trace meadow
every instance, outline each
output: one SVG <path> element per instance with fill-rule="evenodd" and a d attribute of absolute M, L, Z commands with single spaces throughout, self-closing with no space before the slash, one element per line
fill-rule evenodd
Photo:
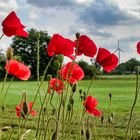
<path fill-rule="evenodd" d="M 134 74 L 131 76 L 101 76 L 94 80 L 89 90 L 89 94 L 96 98 L 99 102 L 97 108 L 101 110 L 104 114 L 104 118 L 94 118 L 90 120 L 90 127 L 91 139 L 102 140 L 114 140 L 125 139 L 125 133 L 131 107 L 134 99 L 135 91 L 135 83 L 136 83 Z M 1 118 L 0 123 L 1 128 L 0 135 L 1 139 L 5 140 L 10 139 L 16 139 L 15 137 L 17 132 L 19 120 L 16 116 L 15 111 L 15 107 L 20 103 L 21 99 L 21 93 L 25 90 L 28 96 L 28 101 L 32 101 L 36 92 L 38 85 L 36 81 L 14 81 L 11 85 L 7 94 L 6 98 L 4 102 L 4 111 L 0 111 Z M 133 115 L 129 133 L 129 139 L 136 139 L 136 140 L 140 139 L 140 107 L 139 103 L 140 101 L 140 97 L 138 99 Z M 81 115 L 79 111 L 77 116 L 73 116 L 73 126 L 68 134 L 65 138 L 67 140 L 71 140 L 69 139 L 75 140 L 82 139 L 84 140 L 83 134 L 77 129 L 79 126 L 79 119 Z M 81 100 L 79 104 L 80 97 L 79 90 L 81 89 L 86 92 L 89 86 L 90 80 L 83 80 L 78 82 L 77 90 L 74 94 L 74 112 L 77 112 L 77 108 L 82 109 L 83 104 Z M 34 118 L 29 118 L 24 130 L 29 130 L 31 131 L 27 138 L 25 137 L 24 139 L 32 140 L 36 126 L 35 122 L 37 121 L 37 116 Z M 39 112 L 40 101 L 40 97 L 37 97 L 34 108 L 36 110 Z M 42 99 L 44 96 L 43 90 L 47 87 L 47 81 L 45 81 L 42 88 L 41 97 Z M 47 114 L 48 115 L 52 116 L 52 111 L 51 105 Z M 2 100 L 5 92 L 5 89 L 0 95 L 0 100 Z M 55 106 L 57 103 L 57 97 L 55 97 L 53 102 Z M 8 125 L 10 128 L 6 130 L 3 128 Z M 6 82 L 4 90 L 9 84 L 9 82 Z M 109 94 L 111 94 L 111 105 L 110 102 Z M 0 82 L 0 87 L 2 86 L 2 82 Z M 77 137 L 76 133 L 80 133 Z M 50 135 L 52 133 L 47 133 Z"/>

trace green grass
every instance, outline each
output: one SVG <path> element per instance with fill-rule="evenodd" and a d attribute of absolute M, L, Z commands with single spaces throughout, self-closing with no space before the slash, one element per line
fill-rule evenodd
<path fill-rule="evenodd" d="M 93 133 L 92 136 L 95 139 L 124 139 L 124 135 L 126 130 L 126 125 L 128 120 L 130 109 L 132 105 L 134 99 L 135 89 L 135 77 L 133 76 L 124 76 L 117 78 L 115 77 L 117 76 L 111 77 L 108 76 L 104 77 L 100 77 L 99 79 L 95 79 L 93 82 L 89 91 L 89 95 L 91 95 L 98 99 L 99 103 L 97 107 L 97 108 L 101 110 L 106 114 L 104 114 L 105 120 L 103 125 L 102 123 L 101 125 L 99 117 L 94 120 L 96 122 L 97 126 L 91 128 L 97 133 Z M 36 93 L 37 87 L 37 82 L 33 81 L 17 81 L 13 82 L 9 90 L 6 98 L 4 104 L 6 106 L 5 111 L 0 113 L 1 119 L 0 118 L 0 123 L 1 127 L 12 124 L 18 126 L 18 119 L 16 119 L 15 111 L 15 106 L 20 102 L 22 93 L 24 90 L 27 92 L 29 101 L 32 101 Z M 135 108 L 134 110 L 133 121 L 131 125 L 131 130 L 130 136 L 137 137 L 137 139 L 140 138 L 140 108 L 139 101 L 140 103 L 140 99 L 139 97 Z M 78 107 L 79 93 L 79 89 L 81 89 L 86 92 L 89 84 L 91 82 L 88 80 L 83 80 L 78 83 L 78 85 L 76 93 L 74 93 L 74 109 L 75 113 Z M 37 117 L 33 118 L 30 117 L 26 126 L 26 129 L 32 129 L 31 138 L 34 134 L 34 133 L 36 126 Z M 114 115 L 113 121 L 113 125 L 108 124 L 108 118 L 111 114 L 112 112 Z M 107 113 L 106 110 L 107 110 L 109 103 L 109 93 L 113 94 L 112 95 L 112 103 Z M 38 97 L 34 107 L 39 112 L 40 101 Z M 11 131 L 9 129 L 8 134 L 6 130 L 6 132 L 2 132 L 2 138 L 6 140 L 7 136 Z M 76 137 L 76 136 L 77 135 L 72 134 L 70 139 L 81 139 Z M 5 90 L 0 95 L 0 100 L 2 100 Z M 55 104 L 57 99 L 56 93 L 54 99 L 53 103 Z M 76 132 L 76 130 L 75 129 L 79 126 L 74 126 L 72 131 Z M 16 134 L 17 134 L 16 130 L 14 130 L 13 139 L 14 139 Z M 47 82 L 44 82 L 44 88 L 47 88 Z M 5 83 L 5 87 L 7 87 L 9 82 Z M 51 115 L 51 106 L 49 111 L 50 117 Z M 0 82 L 0 87 L 2 86 L 2 82 Z M 44 97 L 44 93 L 42 93 L 42 98 Z M 82 106 L 82 101 L 80 104 L 81 108 Z M 80 116 L 80 111 L 79 113 L 79 118 Z M 77 123 L 75 119 L 74 121 L 76 123 Z M 40 90 L 43 91 L 43 88 Z M 13 118 L 12 116 L 11 114 L 13 114 Z M 32 139 L 30 138 L 28 137 L 28 139 Z M 82 140 L 82 135 L 81 138 Z"/>

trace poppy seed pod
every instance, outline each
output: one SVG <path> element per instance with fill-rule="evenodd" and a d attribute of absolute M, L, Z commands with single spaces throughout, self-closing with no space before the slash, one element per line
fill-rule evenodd
<path fill-rule="evenodd" d="M 88 128 L 86 131 L 86 140 L 89 140 L 90 138 L 90 132 Z"/>
<path fill-rule="evenodd" d="M 75 84 L 77 83 L 73 84 L 72 89 L 73 94 L 75 92 L 77 88 L 77 84 Z"/>
<path fill-rule="evenodd" d="M 50 81 L 52 79 L 52 75 L 50 74 L 48 74 L 47 77 L 47 81 Z"/>
<path fill-rule="evenodd" d="M 6 56 L 7 60 L 10 60 L 13 56 L 13 49 L 10 47 L 8 47 L 6 52 Z"/>

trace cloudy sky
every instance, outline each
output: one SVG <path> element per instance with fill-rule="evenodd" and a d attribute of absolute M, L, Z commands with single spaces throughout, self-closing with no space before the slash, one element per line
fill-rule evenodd
<path fill-rule="evenodd" d="M 58 33 L 66 37 L 75 40 L 75 33 L 78 32 L 88 35 L 96 44 L 99 47 L 104 47 L 108 49 L 113 52 L 117 48 L 118 44 L 118 39 L 120 43 L 120 48 L 125 52 L 121 54 L 121 63 L 133 57 L 139 59 L 139 57 L 136 51 L 136 44 L 140 39 L 140 1 L 138 0 L 78 0 L 1 0 L 0 5 L 0 23 L 11 11 L 15 11 L 21 20 L 24 25 L 26 25 L 26 29 L 35 28 L 39 30 L 47 30 L 49 35 L 53 35 L 54 33 Z M 9 46 L 11 42 L 11 38 L 5 37 L 0 41 L 0 47 L 5 50 Z M 85 57 L 81 57 L 85 60 L 89 61 L 89 58 Z M 3 33 L 0 31 L 1 35 Z"/>

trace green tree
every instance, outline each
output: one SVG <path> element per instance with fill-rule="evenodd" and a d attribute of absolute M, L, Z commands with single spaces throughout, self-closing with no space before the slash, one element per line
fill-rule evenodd
<path fill-rule="evenodd" d="M 97 73 L 97 71 L 95 67 L 96 66 L 91 65 L 86 62 L 82 60 L 80 60 L 79 62 L 78 60 L 78 65 L 82 68 L 85 74 L 85 77 L 83 78 L 88 79 L 90 79 L 95 75 L 93 74 Z"/>
<path fill-rule="evenodd" d="M 29 32 L 29 35 L 27 39 L 22 37 L 14 37 L 11 46 L 14 50 L 14 56 L 15 54 L 16 58 L 20 58 L 20 60 L 30 67 L 32 75 L 32 78 L 37 78 L 37 49 L 38 37 L 40 34 L 39 43 L 39 57 L 40 55 L 39 74 L 40 76 L 43 75 L 44 70 L 49 61 L 51 57 L 48 56 L 46 48 L 47 48 L 47 44 L 48 44 L 51 38 L 46 31 L 38 31 L 35 29 L 31 29 L 27 32 Z M 56 73 L 56 69 L 53 66 L 53 61 L 48 70 L 48 73 L 53 75 L 54 77 Z"/>
<path fill-rule="evenodd" d="M 0 79 L 3 79 L 5 74 L 5 69 L 4 66 L 5 68 L 6 58 L 5 56 L 2 52 L 2 50 L 0 50 Z"/>

